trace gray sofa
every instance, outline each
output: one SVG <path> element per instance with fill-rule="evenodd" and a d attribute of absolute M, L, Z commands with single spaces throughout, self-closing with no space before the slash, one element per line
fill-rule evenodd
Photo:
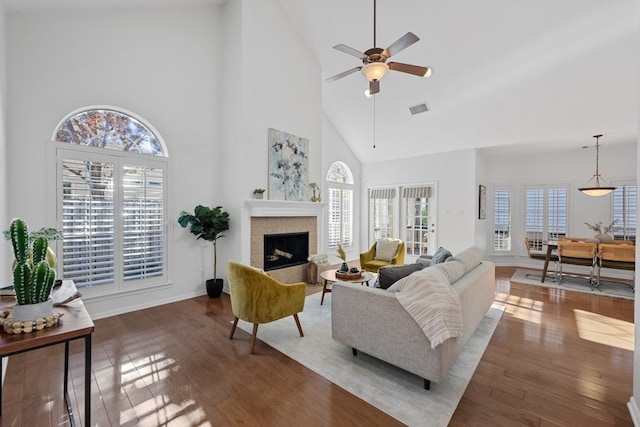
<path fill-rule="evenodd" d="M 352 348 L 354 356 L 360 351 L 387 362 L 424 378 L 425 388 L 429 389 L 431 381 L 437 383 L 442 381 L 493 302 L 495 294 L 495 267 L 492 262 L 481 261 L 482 253 L 480 249 L 472 247 L 450 258 L 444 263 L 425 268 L 439 268 L 444 272 L 452 287 L 459 294 L 462 308 L 463 336 L 456 338 L 450 338 L 432 350 L 429 340 L 422 329 L 398 301 L 394 293 L 387 290 L 340 282 L 334 284 L 332 292 L 332 334 L 334 339 Z"/>

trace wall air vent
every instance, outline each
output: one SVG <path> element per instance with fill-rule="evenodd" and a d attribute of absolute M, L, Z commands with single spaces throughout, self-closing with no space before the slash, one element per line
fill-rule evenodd
<path fill-rule="evenodd" d="M 415 114 L 423 113 L 429 111 L 429 108 L 426 102 L 420 104 L 409 107 L 409 109 L 412 115 L 417 115 Z"/>

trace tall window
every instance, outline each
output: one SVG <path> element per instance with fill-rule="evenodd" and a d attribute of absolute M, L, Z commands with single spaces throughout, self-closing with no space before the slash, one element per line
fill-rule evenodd
<path fill-rule="evenodd" d="M 371 219 L 373 226 L 373 241 L 383 238 L 393 237 L 393 225 L 394 223 L 393 208 L 396 190 L 392 188 L 388 188 L 384 189 L 371 189 L 369 194 L 370 204 Z"/>
<path fill-rule="evenodd" d="M 431 194 L 431 187 L 413 187 L 411 188 L 403 188 L 402 193 L 405 217 L 405 236 L 404 238 L 407 255 L 414 255 L 419 256 L 428 252 L 429 236 L 429 224 L 430 212 L 429 201 Z"/>
<path fill-rule="evenodd" d="M 326 178 L 328 190 L 328 248 L 335 248 L 340 244 L 346 247 L 353 245 L 353 189 L 354 183 L 353 176 L 349 168 L 345 163 L 339 161 L 333 163 L 328 170 Z"/>
<path fill-rule="evenodd" d="M 538 250 L 542 250 L 543 240 L 556 240 L 567 235 L 568 201 L 568 185 L 543 185 L 539 186 L 525 186 L 525 235 L 531 242 L 532 249 Z"/>
<path fill-rule="evenodd" d="M 152 284 L 166 280 L 166 237 L 164 227 L 166 215 L 166 151 L 157 134 L 140 120 L 127 113 L 107 108 L 95 108 L 72 113 L 61 122 L 54 133 L 54 140 L 61 143 L 57 149 L 58 199 L 59 213 L 58 225 L 63 234 L 62 276 L 66 279 L 71 279 L 80 287 L 84 286 L 114 284 L 117 291 L 125 283 L 133 285 Z"/>
<path fill-rule="evenodd" d="M 631 240 L 635 242 L 636 238 L 636 220 L 637 198 L 637 186 L 634 184 L 617 184 L 613 194 L 613 217 L 616 227 L 614 234 L 615 239 Z"/>
<path fill-rule="evenodd" d="M 511 239 L 511 191 L 507 188 L 495 188 L 493 194 L 493 241 L 492 246 L 494 253 L 511 251 L 512 240 Z"/>

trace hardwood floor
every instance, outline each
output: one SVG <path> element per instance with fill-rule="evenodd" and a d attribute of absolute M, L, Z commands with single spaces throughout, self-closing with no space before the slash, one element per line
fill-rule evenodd
<path fill-rule="evenodd" d="M 233 340 L 228 339 L 232 316 L 228 294 L 210 301 L 206 296 L 96 321 L 93 343 L 92 426 L 284 426 L 393 426 L 402 424 L 258 340 L 255 354 L 249 355 L 250 335 L 238 329 Z M 451 421 L 452 426 L 632 426 L 626 405 L 632 393 L 633 301 L 510 283 L 513 268 L 498 268 L 496 272 L 498 293 L 495 301 L 507 308 Z M 56 426 L 69 424 L 62 398 L 63 346 L 58 346 L 11 357 L 3 391 L 1 426 Z M 83 353 L 80 342 L 71 344 L 70 373 L 73 405 L 79 426 L 84 413 Z"/>

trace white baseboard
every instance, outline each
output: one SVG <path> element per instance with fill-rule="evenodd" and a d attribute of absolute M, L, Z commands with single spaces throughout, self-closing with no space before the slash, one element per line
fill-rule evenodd
<path fill-rule="evenodd" d="M 632 420 L 633 423 L 635 427 L 639 427 L 640 425 L 640 412 L 635 400 L 633 396 L 632 396 L 630 400 L 627 404 Z"/>

